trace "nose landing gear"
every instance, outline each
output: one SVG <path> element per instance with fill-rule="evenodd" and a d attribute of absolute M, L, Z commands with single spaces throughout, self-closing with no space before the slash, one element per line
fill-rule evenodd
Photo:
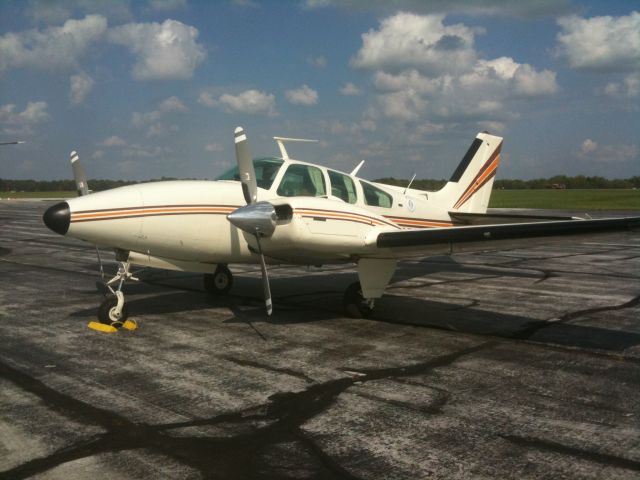
<path fill-rule="evenodd" d="M 130 271 L 130 261 L 120 261 L 117 274 L 105 284 L 107 296 L 104 301 L 100 304 L 98 311 L 98 318 L 101 324 L 109 328 L 105 329 L 104 327 L 97 328 L 91 326 L 94 322 L 89 323 L 89 327 L 105 331 L 115 331 L 123 326 L 130 330 L 136 328 L 135 322 L 128 320 L 128 312 L 124 302 L 124 296 L 122 288 L 126 280 L 138 281 L 139 279 L 133 276 Z M 117 286 L 114 290 L 115 283 Z"/>

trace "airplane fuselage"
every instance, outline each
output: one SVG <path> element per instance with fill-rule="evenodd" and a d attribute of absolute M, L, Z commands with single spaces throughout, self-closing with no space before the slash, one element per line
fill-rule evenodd
<path fill-rule="evenodd" d="M 155 182 L 132 185 L 67 200 L 70 214 L 67 236 L 130 252 L 132 263 L 183 270 L 210 271 L 218 264 L 257 262 L 254 238 L 238 229 L 227 220 L 226 216 L 245 204 L 239 182 L 226 180 L 212 181 L 177 181 Z M 311 165 L 287 159 L 282 165 L 269 189 L 258 188 L 258 200 L 291 207 L 290 218 L 279 219 L 276 231 L 272 237 L 263 240 L 263 248 L 270 261 L 305 264 L 318 264 L 350 261 L 354 255 L 372 253 L 378 231 L 423 226 L 451 226 L 452 222 L 446 209 L 429 200 L 426 192 L 401 189 L 368 182 L 346 174 L 315 166 L 324 176 L 325 190 L 331 192 L 331 175 L 348 176 L 355 188 L 350 203 L 330 194 L 319 196 L 284 196 L 278 194 L 287 168 L 292 165 L 302 166 Z M 364 190 L 374 187 L 385 206 L 368 205 Z"/>

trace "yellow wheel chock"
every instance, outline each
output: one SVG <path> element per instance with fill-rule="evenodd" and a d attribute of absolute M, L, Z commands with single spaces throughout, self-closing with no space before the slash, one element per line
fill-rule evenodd
<path fill-rule="evenodd" d="M 137 329 L 137 321 L 129 319 L 124 322 L 114 322 L 110 325 L 104 323 L 93 321 L 89 322 L 87 326 L 91 329 L 101 332 L 106 333 L 116 333 L 121 326 L 128 330 L 132 331 Z"/>

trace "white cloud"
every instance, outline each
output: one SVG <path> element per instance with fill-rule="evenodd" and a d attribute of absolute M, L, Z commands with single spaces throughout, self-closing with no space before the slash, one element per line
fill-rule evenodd
<path fill-rule="evenodd" d="M 98 14 L 108 18 L 120 21 L 126 21 L 132 17 L 129 7 L 129 2 L 120 0 L 28 0 L 27 7 L 24 14 L 36 24 L 40 23 L 48 25 L 57 24 L 61 23 L 71 18 L 88 14 Z"/>
<path fill-rule="evenodd" d="M 362 46 L 355 57 L 351 59 L 351 65 L 356 68 L 388 71 L 395 72 L 410 68 L 432 75 L 441 74 L 445 72 L 461 72 L 466 70 L 475 62 L 476 54 L 474 47 L 474 30 L 462 24 L 446 26 L 442 23 L 445 16 L 439 15 L 422 16 L 408 13 L 399 13 L 381 21 L 380 29 L 370 31 L 362 35 Z"/>
<path fill-rule="evenodd" d="M 217 102 L 213 96 L 213 95 L 208 92 L 203 92 L 199 95 L 198 99 L 198 103 L 199 103 L 210 108 L 216 107 L 217 103 Z"/>
<path fill-rule="evenodd" d="M 186 0 L 148 0 L 148 9 L 152 11 L 159 12 L 166 12 L 179 9 L 186 9 L 188 5 Z"/>
<path fill-rule="evenodd" d="M 140 158 L 157 157 L 172 152 L 168 147 L 153 146 L 149 146 L 137 144 L 132 144 L 124 149 L 121 154 L 126 157 L 135 157 Z"/>
<path fill-rule="evenodd" d="M 423 16 L 399 13 L 381 21 L 379 29 L 370 31 L 362 36 L 363 46 L 352 60 L 353 67 L 373 69 L 373 84 L 377 91 L 376 106 L 381 115 L 403 122 L 435 121 L 453 124 L 457 122 L 492 122 L 503 125 L 505 120 L 517 116 L 517 112 L 513 111 L 516 101 L 551 95 L 559 90 L 555 72 L 548 70 L 538 70 L 526 63 L 520 63 L 509 57 L 482 60 L 474 47 L 475 30 L 461 24 L 449 26 L 444 24 L 444 17 L 440 15 Z"/>
<path fill-rule="evenodd" d="M 598 146 L 596 142 L 590 139 L 586 139 L 581 145 L 581 149 L 580 150 L 583 155 L 586 155 L 593 152 L 597 150 Z"/>
<path fill-rule="evenodd" d="M 77 66 L 80 57 L 85 54 L 91 44 L 98 40 L 107 31 L 107 22 L 105 18 L 99 15 L 89 15 L 81 20 L 68 20 L 60 27 L 50 27 L 41 31 L 36 29 L 15 33 L 11 32 L 0 36 L 0 71 L 16 68 L 28 67 L 40 69 L 63 69 Z"/>
<path fill-rule="evenodd" d="M 305 0 L 303 5 L 308 8 L 314 8 L 335 7 L 353 10 L 380 11 L 386 12 L 399 10 L 425 14 L 430 13 L 461 13 L 471 15 L 498 15 L 503 16 L 508 15 L 528 17 L 537 17 L 545 15 L 553 15 L 567 10 L 571 5 L 571 0 L 482 0 L 476 1 L 460 0 L 336 0 Z"/>
<path fill-rule="evenodd" d="M 441 91 L 448 85 L 450 85 L 453 79 L 449 76 L 445 76 L 432 78 L 422 75 L 416 69 L 409 69 L 397 74 L 389 73 L 382 71 L 375 72 L 374 77 L 374 85 L 376 89 L 383 92 L 404 91 L 411 91 L 428 94 L 433 94 Z"/>
<path fill-rule="evenodd" d="M 134 127 L 139 128 L 143 127 L 148 126 L 160 120 L 162 113 L 158 110 L 154 110 L 154 111 L 142 113 L 140 112 L 133 112 L 131 122 Z"/>
<path fill-rule="evenodd" d="M 640 73 L 632 73 L 624 76 L 622 83 L 614 82 L 608 83 L 604 88 L 604 94 L 611 96 L 636 97 L 640 95 Z"/>
<path fill-rule="evenodd" d="M 126 145 L 125 141 L 119 137 L 114 135 L 114 136 L 109 137 L 99 143 L 100 146 L 109 147 L 121 147 Z"/>
<path fill-rule="evenodd" d="M 188 109 L 181 100 L 174 96 L 172 96 L 162 101 L 159 105 L 159 110 L 163 112 L 184 112 L 188 111 Z"/>
<path fill-rule="evenodd" d="M 224 151 L 224 147 L 221 144 L 217 143 L 210 143 L 205 146 L 205 150 L 208 152 L 220 152 Z"/>
<path fill-rule="evenodd" d="M 275 95 L 269 94 L 252 89 L 243 92 L 237 95 L 223 94 L 218 100 L 225 110 L 229 113 L 262 114 L 266 114 L 272 116 L 276 114 L 275 105 Z"/>
<path fill-rule="evenodd" d="M 413 90 L 402 90 L 379 96 L 378 98 L 383 114 L 388 117 L 403 120 L 417 120 L 427 107 L 428 102 Z"/>
<path fill-rule="evenodd" d="M 43 101 L 37 101 L 35 102 L 28 102 L 26 108 L 21 112 L 16 112 L 16 104 L 7 104 L 0 107 L 0 123 L 3 127 L 3 131 L 8 134 L 31 134 L 34 126 L 49 119 L 49 115 L 47 111 L 48 104 Z"/>
<path fill-rule="evenodd" d="M 307 59 L 307 63 L 317 68 L 324 68 L 326 65 L 326 58 L 323 56 L 318 56 L 316 57 L 308 57 Z"/>
<path fill-rule="evenodd" d="M 317 104 L 318 100 L 318 95 L 317 91 L 304 84 L 303 86 L 297 89 L 288 90 L 284 93 L 287 99 L 292 104 L 309 106 Z"/>
<path fill-rule="evenodd" d="M 132 70 L 133 79 L 142 80 L 187 79 L 192 77 L 194 70 L 206 57 L 206 52 L 203 46 L 196 41 L 199 33 L 195 27 L 189 26 L 175 20 L 167 19 L 162 24 L 156 23 L 132 23 L 110 29 L 109 38 L 111 42 L 126 46 L 137 58 Z"/>
<path fill-rule="evenodd" d="M 156 110 L 145 112 L 132 112 L 131 124 L 136 128 L 146 129 L 146 135 L 150 137 L 164 135 L 168 133 L 175 132 L 179 130 L 178 126 L 174 124 L 168 124 L 161 120 L 168 115 L 174 113 L 181 113 L 189 110 L 177 97 L 173 96 L 160 102 Z"/>
<path fill-rule="evenodd" d="M 516 70 L 513 79 L 515 93 L 527 96 L 535 96 L 552 94 L 558 92 L 558 85 L 556 81 L 556 73 L 546 69 L 541 71 L 537 71 L 528 64 L 521 64 Z"/>
<path fill-rule="evenodd" d="M 640 69 L 640 12 L 633 12 L 629 15 L 620 17 L 604 16 L 585 18 L 574 16 L 561 18 L 557 21 L 562 30 L 557 36 L 558 43 L 556 53 L 567 60 L 571 68 L 610 71 L 636 71 Z"/>
<path fill-rule="evenodd" d="M 358 96 L 363 94 L 362 90 L 354 84 L 350 82 L 345 83 L 340 89 L 340 93 L 343 95 L 348 96 Z"/>
<path fill-rule="evenodd" d="M 582 143 L 578 152 L 578 156 L 586 160 L 611 163 L 618 162 L 626 162 L 632 160 L 637 160 L 640 156 L 640 150 L 638 145 L 630 144 L 606 145 L 601 145 L 590 139 L 586 139 Z"/>
<path fill-rule="evenodd" d="M 95 82 L 90 76 L 83 72 L 70 76 L 70 91 L 69 95 L 71 103 L 75 105 L 81 104 L 93 88 Z"/>
<path fill-rule="evenodd" d="M 257 3 L 251 0 L 231 0 L 231 3 L 235 6 L 243 8 L 254 8 L 259 7 Z"/>

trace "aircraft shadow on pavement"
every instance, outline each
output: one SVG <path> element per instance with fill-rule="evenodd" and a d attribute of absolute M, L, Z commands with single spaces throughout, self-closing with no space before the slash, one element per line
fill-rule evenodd
<path fill-rule="evenodd" d="M 200 274 L 161 271 L 150 269 L 140 273 L 141 281 L 126 284 L 127 305 L 130 315 L 157 315 L 203 311 L 218 307 L 231 309 L 233 316 L 224 323 L 251 322 L 282 324 L 297 324 L 342 317 L 342 292 L 352 282 L 358 280 L 355 272 L 350 270 L 327 272 L 312 271 L 305 275 L 271 277 L 271 284 L 274 301 L 274 315 L 270 317 L 266 315 L 262 298 L 262 282 L 258 276 L 234 276 L 234 287 L 230 295 L 217 297 L 204 291 Z M 534 341 L 540 343 L 591 349 L 618 351 L 640 344 L 640 334 L 566 322 L 549 322 L 482 309 L 478 302 L 470 299 L 467 305 L 452 304 L 394 294 L 394 283 L 439 272 L 454 272 L 472 275 L 528 277 L 533 280 L 542 278 L 539 272 L 523 271 L 497 271 L 491 267 L 460 264 L 448 257 L 438 257 L 436 261 L 400 264 L 387 293 L 376 305 L 375 320 L 464 333 Z M 96 306 L 72 313 L 73 317 L 95 316 L 100 296 L 94 289 L 82 293 L 96 293 Z M 147 295 L 143 298 L 132 298 L 136 295 Z"/>
<path fill-rule="evenodd" d="M 576 323 L 550 322 L 514 315 L 484 310 L 477 303 L 470 300 L 468 305 L 462 306 L 398 295 L 387 295 L 376 305 L 376 319 L 386 321 L 471 334 L 494 336 L 522 340 L 528 340 L 540 343 L 589 349 L 597 349 L 613 351 L 621 351 L 640 344 L 640 334 L 626 331 L 620 331 Z M 398 316 L 397 312 L 402 312 L 401 321 L 397 320 Z"/>

